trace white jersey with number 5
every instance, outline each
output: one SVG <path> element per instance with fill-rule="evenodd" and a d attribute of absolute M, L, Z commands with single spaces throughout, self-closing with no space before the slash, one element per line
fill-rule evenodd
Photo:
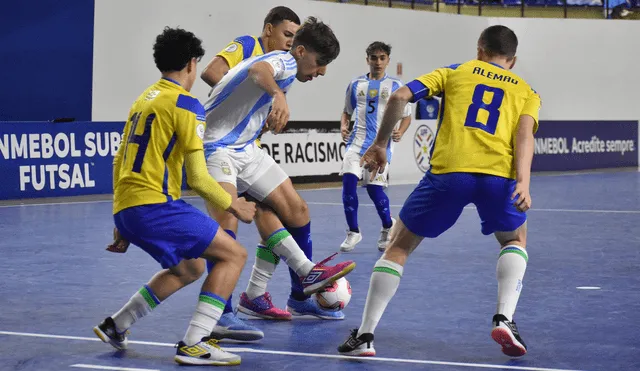
<path fill-rule="evenodd" d="M 275 51 L 264 55 L 253 57 L 242 62 L 230 70 L 214 88 L 210 97 L 205 105 L 206 119 L 206 127 L 204 139 L 205 156 L 207 157 L 218 148 L 231 148 L 239 151 L 256 140 L 262 129 L 271 108 L 272 98 L 249 78 L 249 68 L 257 62 L 266 61 L 273 67 L 275 80 L 280 88 L 286 94 L 296 77 L 297 69 L 297 64 L 294 58 L 289 52 Z"/>
<path fill-rule="evenodd" d="M 347 150 L 358 152 L 361 156 L 374 143 L 388 101 L 392 93 L 404 85 L 399 79 L 392 78 L 385 74 L 380 80 L 371 80 L 368 73 L 355 79 L 347 87 L 344 112 L 350 115 L 355 114 L 355 121 L 353 129 L 347 143 Z M 387 160 L 390 161 L 393 149 L 393 141 L 390 139 L 387 149 Z M 412 113 L 411 105 L 407 104 L 404 111 L 403 117 L 409 117 Z"/>

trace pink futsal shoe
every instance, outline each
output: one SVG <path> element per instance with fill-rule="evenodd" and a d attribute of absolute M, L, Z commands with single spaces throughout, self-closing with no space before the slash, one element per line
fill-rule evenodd
<path fill-rule="evenodd" d="M 289 312 L 279 308 L 273 305 L 271 296 L 268 292 L 251 300 L 249 299 L 247 294 L 244 291 L 241 295 L 238 307 L 238 311 L 247 315 L 260 318 L 274 320 L 291 320 L 292 316 Z"/>
<path fill-rule="evenodd" d="M 319 263 L 317 263 L 308 275 L 301 280 L 305 295 L 309 296 L 323 289 L 324 287 L 345 276 L 355 268 L 356 264 L 355 262 L 351 260 L 339 263 L 334 266 L 325 266 L 324 264 L 335 257 L 338 253 L 335 253 Z"/>

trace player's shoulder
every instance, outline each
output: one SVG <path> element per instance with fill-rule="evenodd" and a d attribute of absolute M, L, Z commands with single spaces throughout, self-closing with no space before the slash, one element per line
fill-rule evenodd
<path fill-rule="evenodd" d="M 179 112 L 189 112 L 196 115 L 197 119 L 200 121 L 205 121 L 205 110 L 203 106 L 199 100 L 188 92 L 182 92 L 177 95 L 175 102 L 175 109 Z"/>
<path fill-rule="evenodd" d="M 399 87 L 404 85 L 404 82 L 400 79 L 394 76 L 388 76 L 384 79 L 389 81 L 393 84 L 399 86 Z"/>
<path fill-rule="evenodd" d="M 244 35 L 236 37 L 233 41 L 236 43 L 243 45 L 243 47 L 250 46 L 254 46 L 256 42 L 257 37 L 250 35 Z"/>
<path fill-rule="evenodd" d="M 366 83 L 368 80 L 367 75 L 365 74 L 363 75 L 361 75 L 354 78 L 350 81 L 350 85 L 352 85 L 364 82 Z"/>

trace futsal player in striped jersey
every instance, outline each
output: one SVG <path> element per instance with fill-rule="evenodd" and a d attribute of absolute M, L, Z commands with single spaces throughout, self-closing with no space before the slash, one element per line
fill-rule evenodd
<path fill-rule="evenodd" d="M 290 52 L 277 51 L 245 60 L 230 70 L 217 85 L 205 105 L 207 124 L 205 135 L 205 154 L 210 175 L 232 194 L 246 193 L 274 211 L 278 218 L 256 219 L 261 238 L 267 243 L 258 248 L 256 262 L 246 292 L 241 297 L 239 311 L 258 317 L 266 317 L 273 306 L 266 289 L 281 256 L 292 271 L 292 291 L 287 303 L 287 311 L 293 316 L 311 315 L 328 319 L 342 319 L 345 315 L 340 311 L 321 310 L 311 294 L 351 271 L 356 265 L 351 261 L 338 263 L 334 266 L 325 266 L 327 259 L 315 265 L 311 260 L 311 238 L 308 206 L 295 190 L 288 176 L 267 152 L 256 145 L 255 141 L 265 127 L 279 134 L 288 122 L 289 112 L 286 95 L 295 80 L 306 82 L 326 73 L 327 67 L 339 54 L 339 43 L 329 26 L 311 16 L 297 31 Z M 235 232 L 238 228 L 236 218 L 228 213 L 215 211 L 213 216 L 224 228 Z"/>
<path fill-rule="evenodd" d="M 205 128 L 205 114 L 203 106 L 190 92 L 197 76 L 197 63 L 204 54 L 201 42 L 193 33 L 180 29 L 167 28 L 157 37 L 153 48 L 155 64 L 163 77 L 144 91 L 137 99 L 130 110 L 123 134 L 121 144 L 115 156 L 113 169 L 115 240 L 109 250 L 123 253 L 132 242 L 150 255 L 163 267 L 122 308 L 93 329 L 98 337 L 118 349 L 127 349 L 127 331 L 135 322 L 148 314 L 171 295 L 200 278 L 206 268 L 202 258 L 217 262 L 203 282 L 196 308 L 183 339 L 178 342 L 175 361 L 180 364 L 203 365 L 236 365 L 241 363 L 241 357 L 222 350 L 210 336 L 239 277 L 248 256 L 245 249 L 220 228 L 219 224 L 198 209 L 181 199 L 182 168 L 186 164 L 187 180 L 190 187 L 217 209 L 231 213 L 244 222 L 251 223 L 255 213 L 255 204 L 230 195 L 208 175 L 203 152 L 203 139 Z"/>
<path fill-rule="evenodd" d="M 294 11 L 284 6 L 279 6 L 271 9 L 264 19 L 261 36 L 246 35 L 238 37 L 231 42 L 212 59 L 202 72 L 201 77 L 212 89 L 233 68 L 243 61 L 255 57 L 277 50 L 290 51 L 294 36 L 300 26 L 300 19 Z M 225 307 L 222 317 L 212 332 L 212 337 L 221 340 L 255 341 L 263 338 L 264 334 L 261 330 L 240 319 L 233 310 L 232 303 L 232 296 L 230 296 Z M 273 305 L 270 294 L 266 292 L 261 295 L 257 295 L 250 281 L 247 290 L 241 294 L 238 310 L 246 314 L 259 316 L 260 318 L 278 320 L 291 320 L 291 313 Z M 256 226 L 279 223 L 279 219 L 271 209 L 257 202 L 259 209 L 256 215 Z M 292 285 L 292 295 L 301 298 L 306 298 L 299 283 L 299 278 L 294 271 L 290 270 Z M 256 251 L 256 263 L 253 267 L 252 277 L 260 274 L 260 256 L 264 257 L 265 241 L 261 241 L 258 245 Z M 307 257 L 311 257 L 311 244 L 305 242 L 302 246 Z M 227 233 L 235 238 L 235 232 L 237 225 L 225 229 Z M 211 217 L 216 217 L 215 208 L 211 205 L 207 205 L 207 209 Z M 214 262 L 208 262 L 208 271 L 212 268 Z M 260 147 L 260 135 L 256 140 L 256 145 Z M 255 201 L 250 195 L 242 194 L 248 199 Z M 260 306 L 253 305 L 252 301 L 258 301 Z M 278 260 L 274 256 L 271 260 L 277 264 Z"/>
<path fill-rule="evenodd" d="M 430 169 L 406 200 L 399 214 L 399 219 L 391 234 L 390 244 L 373 269 L 361 324 L 337 350 L 344 355 L 371 356 L 376 354 L 373 344 L 374 332 L 389 302 L 396 292 L 403 274 L 403 268 L 411 252 L 426 238 L 435 238 L 453 226 L 467 204 L 474 203 L 481 220 L 481 232 L 485 235 L 494 234 L 500 246 L 496 270 L 498 289 L 496 312 L 492 319 L 491 337 L 502 347 L 502 352 L 513 357 L 525 356 L 527 348 L 516 326 L 514 315 L 521 291 L 528 258 L 526 247 L 527 225 L 526 211 L 531 207 L 530 184 L 531 166 L 534 150 L 534 134 L 537 130 L 541 99 L 526 81 L 511 71 L 515 64 L 518 39 L 511 29 L 497 24 L 482 31 L 477 44 L 477 59 L 441 68 L 417 78 L 395 92 L 389 102 L 375 141 L 361 160 L 373 175 L 383 172 L 387 165 L 386 154 L 387 141 L 407 102 L 414 102 L 425 97 L 442 96 L 437 133 L 432 150 Z M 457 264 L 462 269 L 464 262 Z"/>
<path fill-rule="evenodd" d="M 377 41 L 370 44 L 366 50 L 366 61 L 369 66 L 369 73 L 352 80 L 347 88 L 344 108 L 341 118 L 341 130 L 343 138 L 347 145 L 341 172 L 343 179 L 343 191 L 342 195 L 345 215 L 348 226 L 347 235 L 341 246 L 341 251 L 346 252 L 353 250 L 362 239 L 358 224 L 358 205 L 357 186 L 360 179 L 365 183 L 368 194 L 375 206 L 382 223 L 382 228 L 377 243 L 378 251 L 384 251 L 388 243 L 390 231 L 394 221 L 390 214 L 389 200 L 384 190 L 388 185 L 389 166 L 371 181 L 369 173 L 360 166 L 361 157 L 371 145 L 376 137 L 388 101 L 392 93 L 404 85 L 401 81 L 387 75 L 386 70 L 390 60 L 391 46 L 382 42 Z M 411 104 L 407 104 L 397 128 L 387 140 L 387 162 L 390 163 L 395 142 L 399 142 L 411 123 Z M 353 115 L 355 119 L 353 130 L 349 131 L 349 124 Z"/>

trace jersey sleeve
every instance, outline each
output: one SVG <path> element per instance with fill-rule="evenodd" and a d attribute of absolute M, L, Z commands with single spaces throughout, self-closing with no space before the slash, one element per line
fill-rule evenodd
<path fill-rule="evenodd" d="M 356 96 L 356 92 L 357 82 L 353 80 L 348 86 L 345 95 L 345 103 L 343 112 L 349 115 L 352 115 L 355 108 L 357 104 Z"/>
<path fill-rule="evenodd" d="M 186 153 L 203 149 L 203 140 L 205 128 L 205 110 L 201 103 L 194 97 L 180 94 L 178 98 L 176 104 L 177 109 L 176 113 L 175 128 L 178 143 L 182 145 Z"/>
<path fill-rule="evenodd" d="M 291 54 L 287 53 L 283 53 L 281 54 L 275 54 L 265 59 L 264 61 L 270 64 L 274 71 L 273 75 L 275 80 L 279 80 L 283 79 L 285 75 L 294 74 L 297 69 L 297 64 L 295 60 Z"/>
<path fill-rule="evenodd" d="M 413 95 L 411 102 L 414 103 L 423 98 L 428 97 L 436 96 L 443 92 L 448 74 L 451 69 L 447 67 L 448 68 L 439 68 L 430 73 L 421 76 L 410 82 L 406 85 L 411 91 Z"/>
<path fill-rule="evenodd" d="M 228 64 L 230 69 L 234 67 L 242 61 L 248 58 L 253 54 L 253 50 L 255 46 L 255 39 L 250 36 L 242 36 L 237 38 L 231 42 L 221 51 L 216 55 L 225 59 Z"/>
<path fill-rule="evenodd" d="M 541 99 L 539 95 L 532 89 L 529 95 L 520 114 L 521 115 L 529 115 L 534 119 L 535 123 L 534 129 L 534 133 L 536 133 L 538 129 L 539 113 L 541 106 Z"/>

